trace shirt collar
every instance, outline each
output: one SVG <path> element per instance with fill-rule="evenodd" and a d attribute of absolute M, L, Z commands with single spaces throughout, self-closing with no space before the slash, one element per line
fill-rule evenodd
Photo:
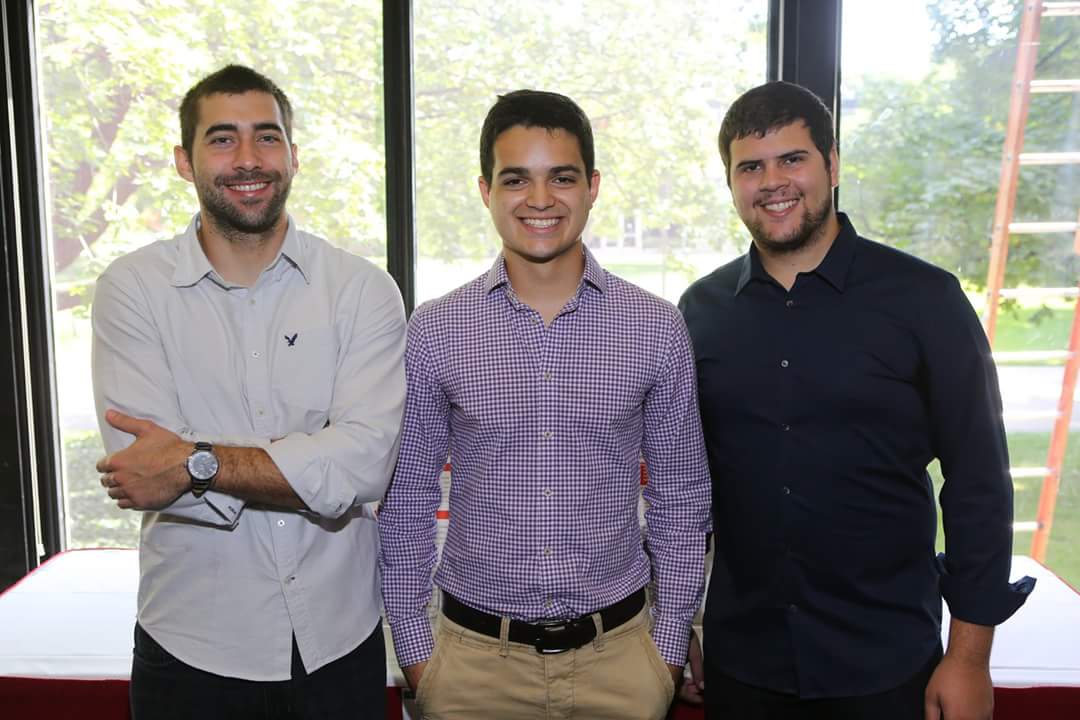
<path fill-rule="evenodd" d="M 847 274 L 854 258 L 857 235 L 846 213 L 838 212 L 837 217 L 841 229 L 825 257 L 814 271 L 840 292 L 844 291 Z M 751 280 L 769 281 L 769 276 L 763 266 L 756 246 L 752 244 L 744 257 L 740 275 L 733 294 L 738 295 Z"/>
<path fill-rule="evenodd" d="M 582 243 L 582 249 L 585 259 L 585 265 L 582 278 L 582 285 L 587 284 L 592 286 L 602 293 L 607 291 L 607 277 L 601 266 L 586 246 Z M 487 274 L 484 287 L 485 294 L 489 293 L 495 289 L 504 286 L 510 286 L 509 278 L 507 273 L 504 254 L 500 252 Z"/>
<path fill-rule="evenodd" d="M 201 215 L 197 212 L 179 239 L 179 254 L 172 278 L 172 286 L 183 287 L 193 286 L 208 275 L 215 272 L 198 239 L 197 231 L 201 226 Z M 284 241 L 277 257 L 269 264 L 268 268 L 273 268 L 279 264 L 282 258 L 299 271 L 306 283 L 311 284 L 306 269 L 308 259 L 300 242 L 294 221 L 290 215 Z"/>

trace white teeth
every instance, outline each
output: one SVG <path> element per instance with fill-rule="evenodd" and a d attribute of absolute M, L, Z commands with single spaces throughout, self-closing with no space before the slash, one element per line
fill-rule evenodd
<path fill-rule="evenodd" d="M 237 185 L 231 186 L 234 190 L 242 192 L 254 192 L 267 186 L 268 183 L 264 182 L 260 183 L 243 185 Z"/>
<path fill-rule="evenodd" d="M 795 205 L 798 200 L 793 199 L 780 202 L 764 204 L 765 209 L 771 212 L 781 212 Z"/>
<path fill-rule="evenodd" d="M 548 228 L 554 226 L 559 222 L 559 218 L 542 219 L 536 218 L 523 218 L 522 220 L 527 226 L 538 228 Z"/>

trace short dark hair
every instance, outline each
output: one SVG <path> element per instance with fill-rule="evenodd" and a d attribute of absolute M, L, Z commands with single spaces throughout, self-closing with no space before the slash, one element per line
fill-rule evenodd
<path fill-rule="evenodd" d="M 522 89 L 499 96 L 496 102 L 489 111 L 483 124 L 480 141 L 480 159 L 482 175 L 486 183 L 491 183 L 494 164 L 494 144 L 499 135 L 514 126 L 541 127 L 550 131 L 565 130 L 576 137 L 584 164 L 587 178 L 591 178 L 595 166 L 593 138 L 591 124 L 582 109 L 571 99 L 559 93 Z"/>
<path fill-rule="evenodd" d="M 830 154 L 836 145 L 832 114 L 822 101 L 812 92 L 798 85 L 783 81 L 774 81 L 755 87 L 741 95 L 731 106 L 725 115 L 719 133 L 718 142 L 728 184 L 730 180 L 731 142 L 753 134 L 761 138 L 768 133 L 801 120 L 808 128 L 812 141 L 824 158 L 826 170 L 831 170 Z"/>
<path fill-rule="evenodd" d="M 290 101 L 283 91 L 269 78 L 246 66 L 231 64 L 203 78 L 186 93 L 180 105 L 179 114 L 181 130 L 181 144 L 190 159 L 199 117 L 199 102 L 202 98 L 216 94 L 236 95 L 254 91 L 270 94 L 275 99 L 281 112 L 287 141 L 291 142 L 292 133 L 293 111 Z"/>

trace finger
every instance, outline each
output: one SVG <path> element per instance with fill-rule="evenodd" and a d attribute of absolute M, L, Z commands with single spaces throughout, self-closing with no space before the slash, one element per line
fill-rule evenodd
<path fill-rule="evenodd" d="M 117 507 L 121 509 L 134 509 L 135 507 L 133 502 L 126 498 L 122 498 L 117 501 Z"/>
<path fill-rule="evenodd" d="M 106 455 L 97 461 L 96 466 L 95 465 L 97 471 L 103 473 L 110 471 L 111 467 L 112 455 Z"/>
<path fill-rule="evenodd" d="M 928 699 L 925 705 L 924 716 L 924 720 L 941 720 L 940 707 L 936 701 L 932 701 Z"/>
<path fill-rule="evenodd" d="M 112 486 L 108 488 L 107 493 L 111 499 L 120 499 L 126 497 L 126 492 L 123 488 L 116 486 Z"/>
<path fill-rule="evenodd" d="M 105 417 L 106 421 L 115 428 L 133 435 L 138 436 L 148 429 L 149 421 L 136 418 L 122 413 L 116 410 L 107 410 Z"/>
<path fill-rule="evenodd" d="M 102 487 L 108 488 L 112 486 L 111 483 L 111 479 L 108 473 L 101 475 L 99 481 Z"/>

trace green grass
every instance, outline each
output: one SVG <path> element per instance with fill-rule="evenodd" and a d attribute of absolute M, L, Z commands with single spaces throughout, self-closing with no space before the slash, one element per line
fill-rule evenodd
<path fill-rule="evenodd" d="M 1080 587 L 1080 432 L 1072 432 L 1069 437 L 1064 468 L 1058 493 L 1045 564 L 1074 587 Z M 1015 466 L 1040 466 L 1045 465 L 1050 433 L 1013 433 L 1008 436 L 1011 464 Z M 1016 480 L 1014 500 L 1015 518 L 1018 522 L 1035 520 L 1042 484 L 1040 477 Z M 1033 532 L 1019 532 L 1014 534 L 1014 554 L 1029 555 Z M 942 479 L 937 462 L 930 467 L 936 490 L 940 491 Z M 938 548 L 943 549 L 943 539 L 939 521 Z"/>
<path fill-rule="evenodd" d="M 1072 322 L 1073 310 L 1072 306 L 1048 305 L 1037 307 L 1016 307 L 1007 310 L 1003 308 L 999 317 L 994 346 L 994 351 L 1051 350 L 1064 350 L 1067 346 Z"/>

